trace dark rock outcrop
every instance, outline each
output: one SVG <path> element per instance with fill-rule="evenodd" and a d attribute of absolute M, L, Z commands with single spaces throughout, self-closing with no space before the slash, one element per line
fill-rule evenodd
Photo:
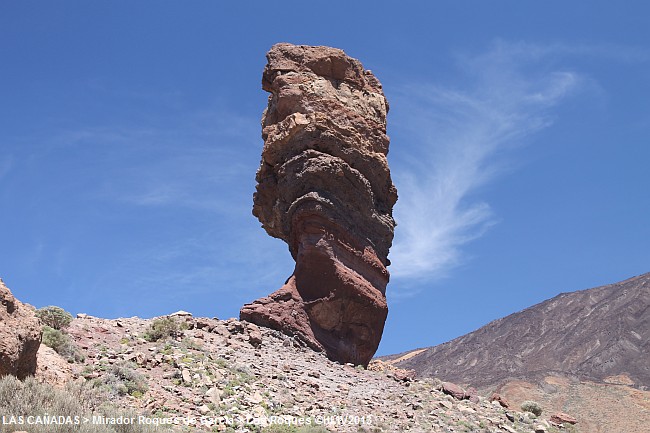
<path fill-rule="evenodd" d="M 16 299 L 0 278 L 0 377 L 7 375 L 12 375 L 21 379 L 35 374 L 37 365 L 37 354 L 41 340 L 41 325 L 31 309 Z"/>
<path fill-rule="evenodd" d="M 271 93 L 262 121 L 264 145 L 261 165 L 257 173 L 253 212 L 269 235 L 285 240 L 296 263 L 294 273 L 279 290 L 242 308 L 240 315 L 243 320 L 280 330 L 299 339 L 314 349 L 325 351 L 332 360 L 366 365 L 378 347 L 387 314 L 385 291 L 389 279 L 387 255 L 392 242 L 395 223 L 392 217 L 392 208 L 398 197 L 391 179 L 386 157 L 390 143 L 386 133 L 386 117 L 388 106 L 379 81 L 355 59 L 334 48 L 277 44 L 269 51 L 262 81 L 263 89 Z"/>

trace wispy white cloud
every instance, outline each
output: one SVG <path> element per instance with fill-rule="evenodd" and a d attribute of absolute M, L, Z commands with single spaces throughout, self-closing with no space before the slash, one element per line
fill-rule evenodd
<path fill-rule="evenodd" d="M 525 43 L 527 42 L 509 42 L 501 40 L 496 40 L 492 46 L 497 49 L 502 49 L 514 56 L 532 59 L 558 59 L 565 56 L 569 56 L 573 58 L 581 57 L 582 58 L 589 57 L 604 60 L 602 59 L 625 63 L 636 63 L 650 61 L 650 51 L 647 47 L 619 45 L 611 43 L 607 44 L 576 44 L 556 43 L 544 45 Z"/>
<path fill-rule="evenodd" d="M 447 86 L 422 83 L 403 88 L 394 99 L 391 123 L 398 126 L 392 137 L 410 141 L 413 151 L 407 158 L 392 154 L 392 168 L 400 197 L 394 213 L 398 224 L 394 246 L 391 251 L 391 274 L 398 279 L 442 278 L 452 268 L 463 262 L 463 246 L 481 236 L 497 219 L 489 205 L 476 194 L 478 189 L 509 168 L 507 152 L 526 142 L 526 138 L 553 123 L 553 109 L 580 84 L 581 77 L 575 72 L 558 68 L 550 69 L 539 66 L 555 52 L 544 47 L 498 41 L 486 52 L 475 56 L 457 55 L 460 84 Z"/>
<path fill-rule="evenodd" d="M 269 238 L 260 227 L 251 213 L 255 171 L 258 165 L 261 148 L 257 120 L 240 117 L 225 111 L 205 112 L 193 114 L 167 127 L 151 128 L 89 129 L 71 134 L 65 141 L 79 144 L 94 143 L 110 162 L 97 193 L 100 200 L 113 202 L 118 206 L 141 207 L 142 211 L 156 215 L 157 208 L 180 215 L 187 209 L 194 218 L 202 214 L 200 226 L 182 232 L 184 236 L 174 239 L 165 238 L 165 242 L 153 242 L 131 251 L 115 262 L 111 270 L 98 276 L 95 286 L 103 288 L 107 281 L 120 281 L 123 291 L 155 291 L 159 302 L 178 297 L 178 288 L 186 296 L 221 294 L 235 291 L 253 300 L 255 292 L 264 287 L 265 293 L 276 289 L 291 271 L 291 257 L 282 242 Z"/>
<path fill-rule="evenodd" d="M 51 177 L 53 183 L 48 195 L 63 215 L 63 208 L 83 215 L 75 225 L 67 225 L 65 238 L 45 239 L 46 244 L 67 252 L 59 261 L 49 260 L 46 266 L 68 274 L 82 262 L 99 267 L 78 274 L 75 281 L 70 281 L 66 290 L 72 292 L 83 291 L 87 305 L 108 292 L 116 299 L 129 295 L 134 304 L 101 305 L 122 314 L 168 312 L 179 299 L 196 304 L 198 299 L 215 300 L 214 304 L 204 303 L 204 315 L 212 311 L 234 316 L 242 304 L 277 289 L 291 273 L 293 261 L 284 243 L 267 235 L 251 213 L 256 170 L 259 164 L 262 144 L 257 116 L 246 117 L 229 110 L 219 108 L 174 116 L 167 122 L 158 118 L 136 125 L 123 120 L 114 124 L 83 126 L 43 136 L 24 137 L 23 141 L 31 144 L 15 150 L 22 152 L 23 176 L 31 172 Z M 38 257 L 44 257 L 56 249 L 50 246 Z"/>
<path fill-rule="evenodd" d="M 233 212 L 231 192 L 246 187 L 250 188 L 259 156 L 260 139 L 256 119 L 240 116 L 223 109 L 188 114 L 169 123 L 146 126 L 128 126 L 118 125 L 91 127 L 67 131 L 48 141 L 48 148 L 42 151 L 60 154 L 66 151 L 71 154 L 92 153 L 85 161 L 95 159 L 97 163 L 80 169 L 81 174 L 101 182 L 92 192 L 104 199 L 121 201 L 136 206 L 162 206 L 219 212 Z"/>
<path fill-rule="evenodd" d="M 181 308 L 203 315 L 236 316 L 241 305 L 278 288 L 291 273 L 293 262 L 284 243 L 255 231 L 255 224 L 234 225 L 231 221 L 221 221 L 225 226 L 188 238 L 177 239 L 176 241 L 157 244 L 125 252 L 124 256 L 105 272 L 98 274 L 91 286 L 102 288 L 108 285 L 115 287 L 114 296 L 126 296 L 130 293 L 137 293 L 138 299 L 147 299 L 147 306 L 138 306 L 140 314 L 163 314 Z M 132 311 L 121 311 L 116 314 L 133 314 Z"/>

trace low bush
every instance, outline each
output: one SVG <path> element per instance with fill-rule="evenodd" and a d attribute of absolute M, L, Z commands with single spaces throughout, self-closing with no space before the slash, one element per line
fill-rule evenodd
<path fill-rule="evenodd" d="M 42 343 L 52 348 L 69 362 L 82 362 L 85 358 L 73 340 L 67 334 L 60 330 L 51 327 L 47 325 L 43 326 Z"/>
<path fill-rule="evenodd" d="M 55 416 L 72 417 L 72 424 L 63 423 L 49 424 L 14 425 L 6 423 L 0 424 L 0 433 L 5 433 L 26 429 L 31 433 L 138 433 L 169 432 L 169 430 L 156 429 L 151 425 L 130 424 L 118 425 L 83 423 L 83 417 L 92 420 L 93 415 L 109 418 L 128 417 L 138 417 L 135 413 L 119 409 L 107 402 L 107 397 L 98 390 L 85 385 L 75 384 L 69 384 L 64 388 L 57 388 L 50 385 L 37 382 L 32 376 L 21 382 L 13 376 L 6 376 L 0 379 L 0 413 L 8 420 L 12 417 L 42 416 L 46 415 Z M 74 416 L 79 416 L 80 424 L 74 424 Z"/>
<path fill-rule="evenodd" d="M 146 341 L 154 342 L 164 338 L 172 337 L 174 338 L 181 335 L 184 327 L 178 323 L 176 319 L 172 317 L 165 317 L 163 318 L 155 319 L 144 334 L 143 337 Z"/>
<path fill-rule="evenodd" d="M 71 314 L 59 307 L 55 306 L 48 306 L 36 310 L 35 314 L 41 321 L 45 325 L 57 330 L 61 330 L 69 326 L 73 318 Z"/>
<path fill-rule="evenodd" d="M 147 381 L 143 375 L 134 369 L 132 365 L 128 363 L 119 363 L 110 366 L 104 375 L 99 379 L 95 383 L 113 396 L 133 395 L 131 396 L 141 397 L 148 389 Z"/>
<path fill-rule="evenodd" d="M 528 400 L 530 401 L 524 401 L 521 406 L 521 409 L 526 412 L 530 412 L 539 417 L 542 413 L 542 409 L 538 402 Z"/>

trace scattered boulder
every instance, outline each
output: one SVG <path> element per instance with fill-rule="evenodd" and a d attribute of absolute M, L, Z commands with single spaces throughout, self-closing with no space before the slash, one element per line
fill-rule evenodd
<path fill-rule="evenodd" d="M 415 380 L 416 376 L 416 372 L 413 370 L 402 369 L 394 366 L 392 363 L 383 361 L 378 359 L 375 359 L 368 363 L 367 369 L 368 371 L 383 372 L 388 376 L 393 377 L 395 380 L 400 381 L 407 382 Z"/>
<path fill-rule="evenodd" d="M 469 400 L 474 403 L 478 403 L 480 401 L 477 389 L 473 387 L 469 387 L 468 389 L 467 387 L 465 398 Z"/>
<path fill-rule="evenodd" d="M 334 362 L 299 345 L 284 346 L 285 339 L 296 341 L 277 331 L 237 321 L 215 321 L 208 326 L 196 327 L 181 340 L 173 338 L 151 341 L 131 337 L 144 333 L 156 319 L 121 318 L 122 328 L 115 327 L 116 319 L 87 318 L 73 321 L 67 331 L 83 351 L 82 360 L 67 364 L 72 370 L 72 381 L 80 384 L 86 381 L 111 389 L 110 403 L 117 408 L 146 413 L 160 413 L 164 416 L 204 417 L 216 421 L 202 430 L 226 431 L 221 413 L 232 413 L 235 425 L 230 431 L 241 433 L 248 431 L 251 420 L 255 418 L 266 419 L 270 411 L 285 411 L 291 416 L 318 416 L 343 407 L 352 414 L 365 414 L 379 420 L 383 417 L 390 431 L 456 431 L 461 426 L 477 428 L 482 424 L 486 431 L 514 431 L 531 433 L 535 424 L 547 426 L 543 420 L 528 418 L 523 414 L 515 412 L 508 418 L 502 408 L 496 405 L 457 400 L 440 392 L 438 380 L 401 379 L 409 374 L 387 362 L 376 360 L 371 362 L 366 370 L 351 365 Z M 336 431 L 352 433 L 359 431 L 370 432 L 375 426 L 352 425 L 336 427 Z M 253 347 L 248 340 L 256 327 L 260 332 L 264 341 L 259 347 Z M 227 334 L 237 346 L 228 345 L 220 333 L 207 331 L 211 326 Z M 46 366 L 48 372 L 57 371 L 50 361 L 42 364 L 39 353 L 39 368 Z M 46 347 L 40 347 L 58 360 L 63 360 Z M 23 386 L 16 378 L 8 377 L 10 382 Z M 200 333 L 204 337 L 200 342 L 194 341 Z M 472 394 L 468 387 L 464 394 Z"/>
<path fill-rule="evenodd" d="M 181 374 L 182 379 L 185 384 L 192 384 L 193 382 L 193 380 L 190 371 L 186 369 L 182 369 Z"/>
<path fill-rule="evenodd" d="M 214 321 L 206 318 L 198 318 L 194 320 L 194 327 L 197 329 L 202 329 L 208 332 L 212 332 L 213 328 L 214 330 L 215 325 Z"/>
<path fill-rule="evenodd" d="M 563 423 L 572 424 L 576 424 L 577 422 L 576 418 L 572 417 L 572 416 L 562 412 L 558 412 L 551 416 L 550 421 L 557 424 L 565 424 Z"/>
<path fill-rule="evenodd" d="M 393 376 L 396 380 L 400 381 L 404 381 L 406 382 L 415 380 L 416 374 L 415 370 L 397 369 L 393 372 Z"/>
<path fill-rule="evenodd" d="M 249 343 L 254 347 L 260 347 L 263 341 L 263 338 L 260 329 L 256 325 L 252 323 L 248 323 L 247 325 L 248 339 Z"/>
<path fill-rule="evenodd" d="M 185 310 L 179 310 L 179 311 L 169 314 L 169 316 L 174 317 L 192 317 L 192 313 L 184 311 Z"/>
<path fill-rule="evenodd" d="M 212 403 L 216 405 L 220 404 L 221 400 L 221 395 L 222 393 L 218 388 L 214 387 L 209 389 L 206 393 L 206 395 L 210 401 Z"/>
<path fill-rule="evenodd" d="M 462 400 L 466 398 L 466 394 L 464 389 L 458 385 L 450 382 L 442 382 L 441 389 L 445 394 L 450 395 L 458 400 Z"/>
<path fill-rule="evenodd" d="M 272 94 L 262 120 L 264 145 L 261 164 L 256 177 L 257 182 L 253 211 L 268 234 L 286 241 L 296 264 L 293 274 L 280 289 L 270 295 L 243 306 L 240 312 L 240 319 L 282 331 L 318 351 L 324 351 L 330 359 L 340 362 L 367 365 L 378 347 L 387 314 L 385 291 L 389 279 L 387 255 L 392 242 L 395 224 L 391 211 L 397 199 L 397 191 L 391 180 L 387 159 L 389 140 L 386 134 L 386 117 L 388 106 L 379 81 L 355 59 L 348 57 L 342 50 L 326 47 L 298 46 L 284 43 L 273 46 L 267 55 L 268 62 L 263 73 L 262 88 Z"/>
<path fill-rule="evenodd" d="M 499 394 L 498 393 L 494 393 L 490 396 L 489 400 L 490 402 L 494 402 L 496 401 L 502 407 L 507 409 L 511 407 L 511 406 L 507 399 Z"/>
<path fill-rule="evenodd" d="M 41 323 L 30 308 L 16 299 L 0 278 L 0 376 L 11 375 L 23 379 L 36 373 L 37 361 L 37 354 L 41 340 Z"/>

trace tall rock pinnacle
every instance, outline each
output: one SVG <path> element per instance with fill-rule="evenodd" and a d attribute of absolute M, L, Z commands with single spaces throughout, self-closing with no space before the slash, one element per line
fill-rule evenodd
<path fill-rule="evenodd" d="M 386 129 L 387 103 L 378 80 L 355 59 L 348 57 L 342 50 L 326 47 L 298 46 L 284 43 L 273 46 L 268 53 L 262 81 L 263 89 L 271 93 L 262 121 L 264 145 L 261 164 L 256 177 L 253 212 L 269 235 L 285 240 L 296 263 L 295 270 L 284 286 L 270 295 L 243 306 L 240 313 L 241 319 L 279 330 L 299 339 L 314 349 L 324 351 L 333 360 L 366 365 L 373 356 L 380 341 L 387 313 L 385 291 L 389 278 L 387 258 L 395 227 L 391 212 L 398 196 L 391 179 L 386 157 L 389 145 Z"/>

